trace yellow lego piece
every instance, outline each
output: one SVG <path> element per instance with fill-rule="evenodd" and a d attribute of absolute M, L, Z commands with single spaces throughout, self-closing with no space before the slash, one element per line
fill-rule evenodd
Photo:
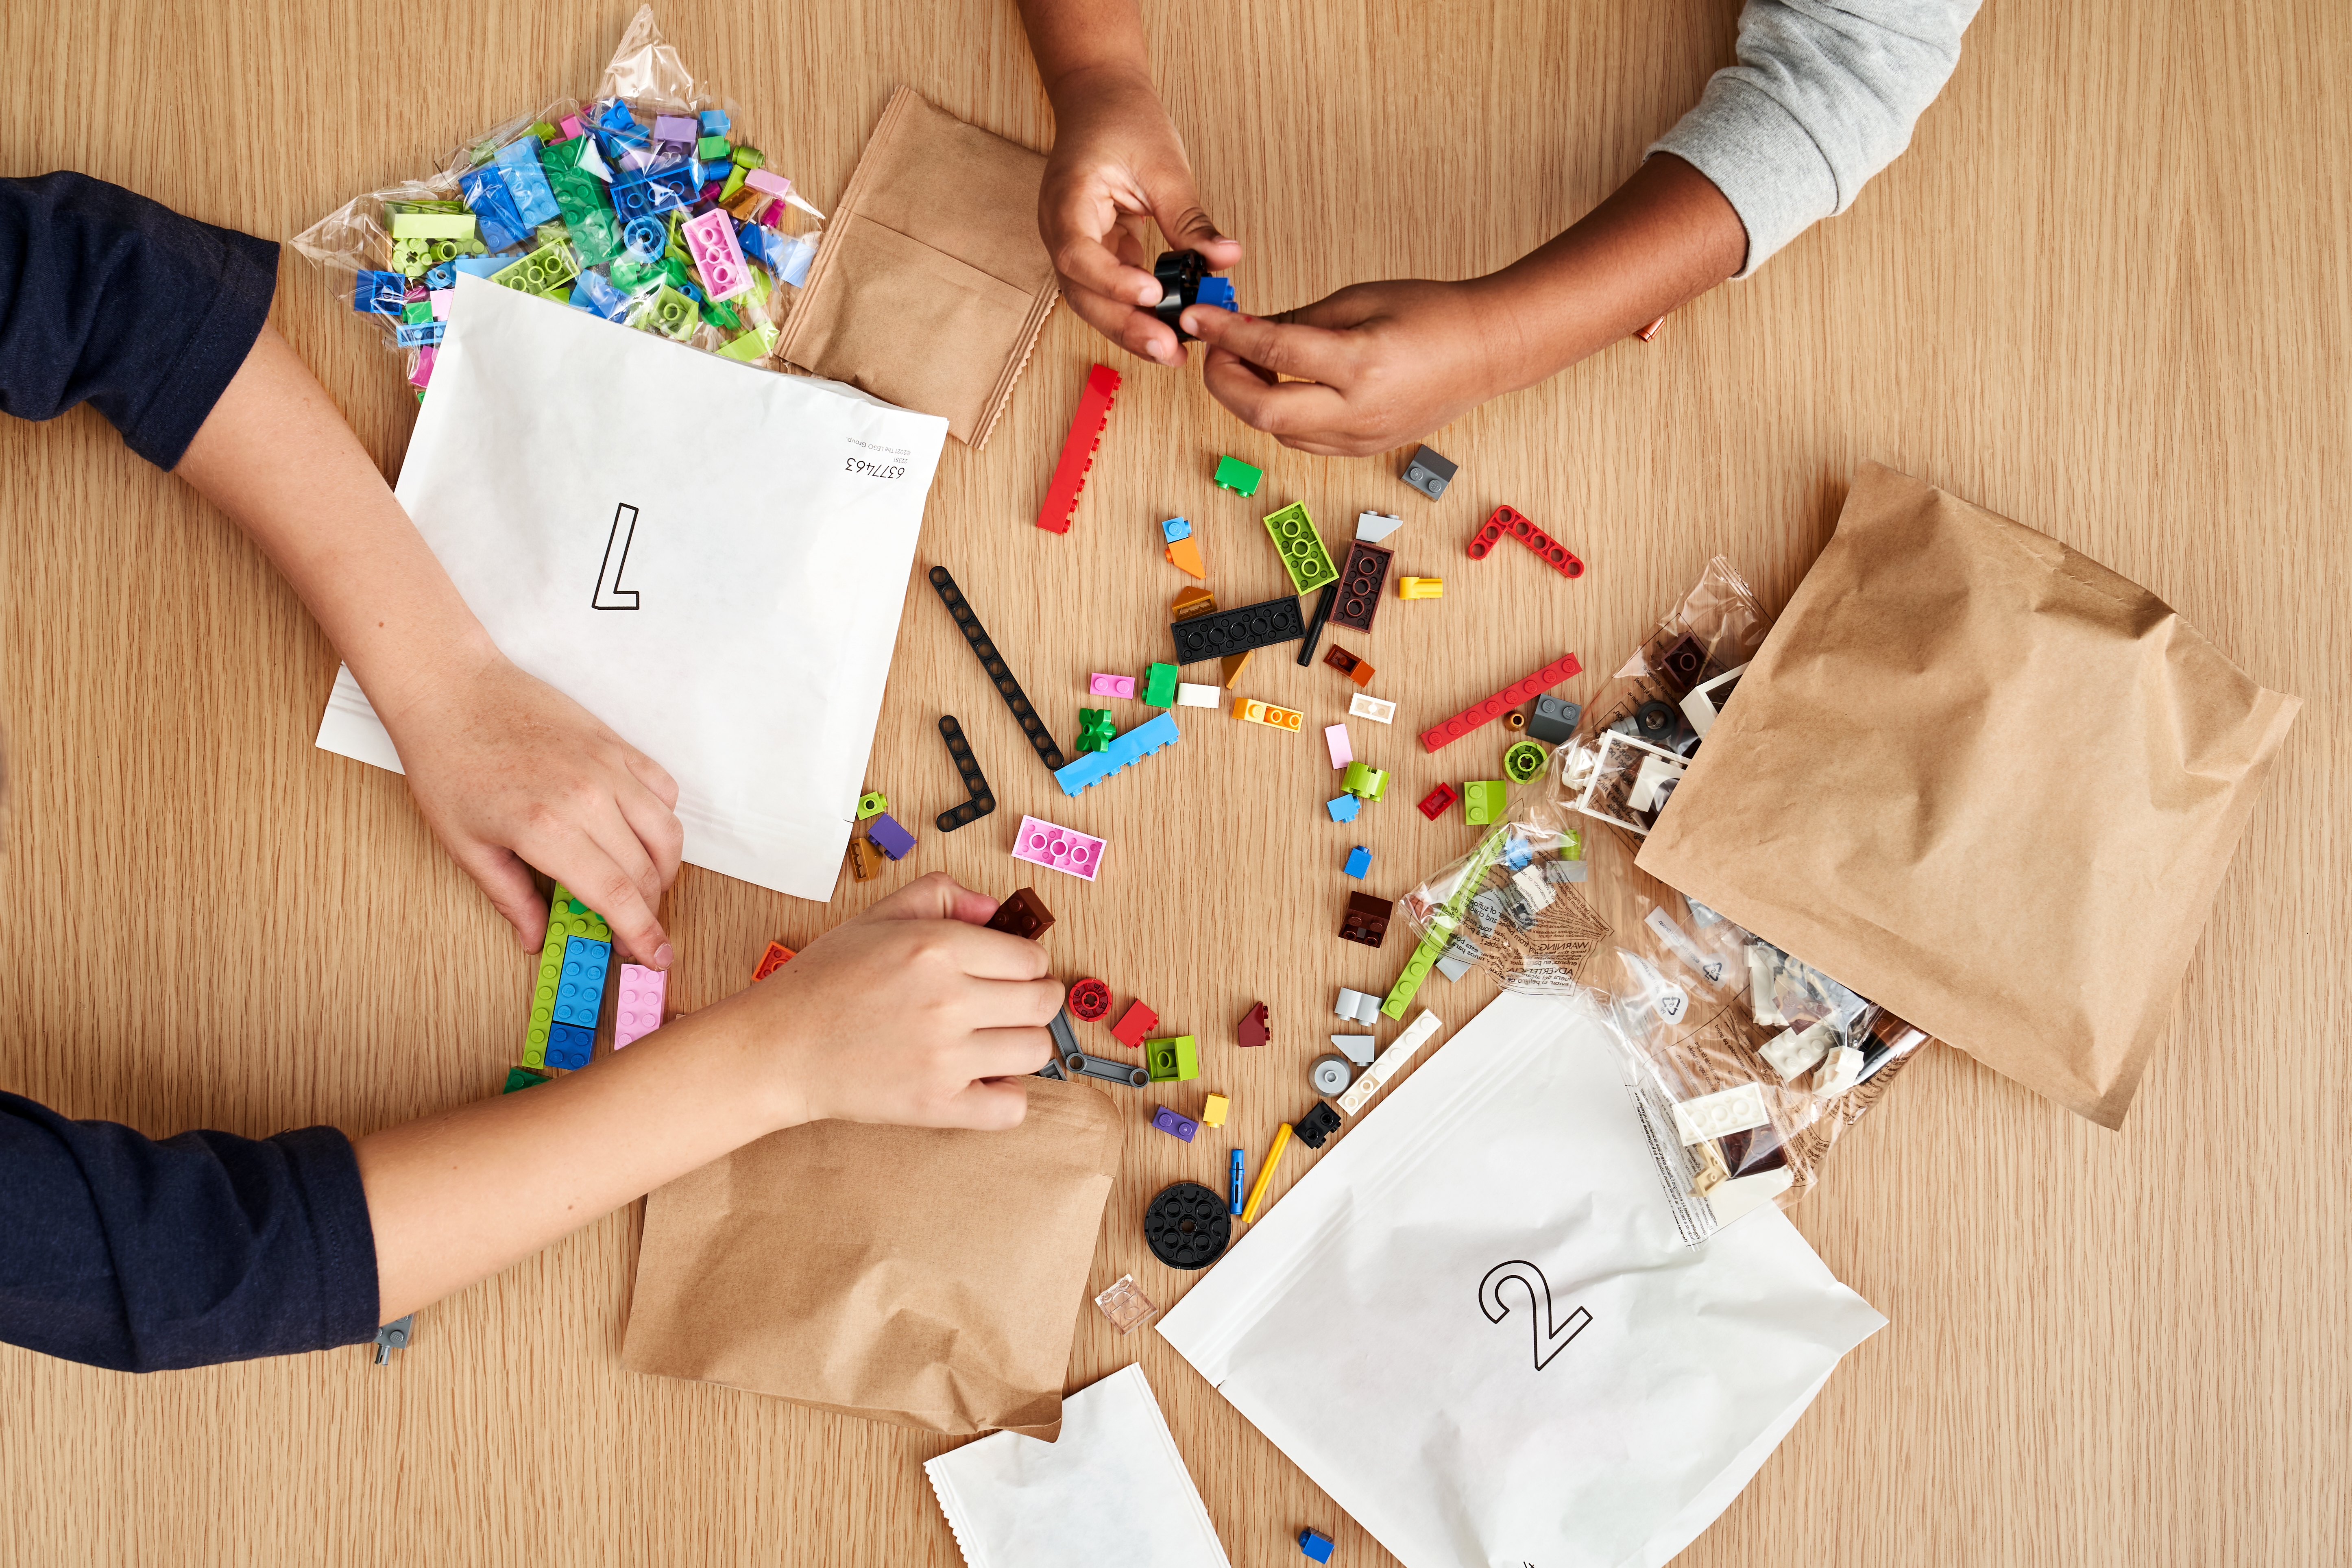
<path fill-rule="evenodd" d="M 1423 578 L 1407 576 L 1398 579 L 1399 598 L 1407 600 L 1441 597 L 1444 589 L 1442 578 Z"/>
<path fill-rule="evenodd" d="M 1303 723 L 1303 712 L 1269 704 L 1258 700 L 1244 700 L 1236 702 L 1234 709 L 1234 716 L 1248 721 L 1292 732 L 1298 732 Z"/>
<path fill-rule="evenodd" d="M 1202 1125 L 1212 1127 L 1221 1127 L 1225 1124 L 1230 1102 L 1226 1096 L 1213 1094 L 1206 1097 L 1202 1110 L 1198 1119 Z"/>

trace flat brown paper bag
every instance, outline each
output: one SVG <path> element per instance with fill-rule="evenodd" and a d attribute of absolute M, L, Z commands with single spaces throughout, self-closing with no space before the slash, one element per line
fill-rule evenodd
<path fill-rule="evenodd" d="M 1120 1128 L 1108 1099 L 1090 1086 L 1031 1079 L 1025 1121 L 1013 1131 L 986 1132 L 819 1122 L 774 1134 L 657 1190 L 649 1197 L 623 1357 L 631 1371 L 717 1383 L 835 1412 L 958 1435 L 1002 1428 L 1052 1441 L 1059 1435 L 1061 1391 L 1105 1204 L 1120 1160 Z"/>
<path fill-rule="evenodd" d="M 1058 280 L 1036 226 L 1045 157 L 954 118 L 902 86 L 888 100 L 785 323 L 775 355 L 793 366 L 850 384 L 898 406 L 945 417 L 951 436 L 978 450 L 1000 416 L 1058 293 Z"/>
<path fill-rule="evenodd" d="M 2299 700 L 2259 687 L 2166 605 L 2137 586 L 2046 536 L 1874 463 L 1859 469 L 1832 540 L 1794 594 L 1638 855 L 1639 867 L 2006 1075 L 2109 1129 L 2119 1125 L 2168 1015 L 2219 883 Z"/>

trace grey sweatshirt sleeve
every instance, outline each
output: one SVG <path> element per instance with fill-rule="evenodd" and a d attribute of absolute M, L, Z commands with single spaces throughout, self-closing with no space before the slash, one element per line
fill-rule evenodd
<path fill-rule="evenodd" d="M 1741 279 L 1817 220 L 1850 207 L 1863 185 L 1905 150 L 1916 118 L 1935 98 L 1958 62 L 1962 34 L 1982 0 L 1748 0 L 1739 19 L 1736 65 L 1717 71 L 1697 105 L 1647 150 L 1673 153 L 1694 165 L 1724 193 L 1745 226 L 1748 242 Z"/>

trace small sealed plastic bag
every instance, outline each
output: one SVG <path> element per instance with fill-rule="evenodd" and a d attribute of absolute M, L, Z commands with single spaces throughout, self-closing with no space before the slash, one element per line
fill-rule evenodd
<path fill-rule="evenodd" d="M 821 237 L 822 218 L 736 130 L 737 110 L 688 75 L 646 6 L 633 18 L 593 100 L 559 100 L 492 128 L 447 155 L 438 172 L 357 197 L 292 238 L 293 247 L 333 275 L 350 278 L 353 310 L 380 321 L 388 343 L 407 355 L 408 378 L 421 396 L 429 381 L 458 272 L 474 272 L 507 288 L 568 303 L 593 315 L 750 363 L 765 363 L 779 337 L 790 294 L 804 279 Z"/>

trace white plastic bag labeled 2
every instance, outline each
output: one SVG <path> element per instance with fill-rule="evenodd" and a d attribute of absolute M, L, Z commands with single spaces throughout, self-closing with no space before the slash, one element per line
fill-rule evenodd
<path fill-rule="evenodd" d="M 805 899 L 828 900 L 838 877 L 881 701 L 927 493 L 945 435 L 945 420 L 897 408 L 835 382 L 772 374 L 606 323 L 562 304 L 460 276 L 444 343 L 396 494 L 497 646 L 518 666 L 572 697 L 676 777 L 687 861 Z M 321 748 L 397 769 L 394 745 L 346 669 L 339 677 L 317 740 Z"/>
<path fill-rule="evenodd" d="M 1333 1147 L 1160 1322 L 1160 1332 L 1319 1486 L 1409 1568 L 1663 1564 L 1719 1515 L 1805 1408 L 1843 1354 L 1885 1321 L 1832 1276 L 1778 1209 L 1763 1206 L 1691 1249 L 1674 1224 L 1602 1016 L 1584 994 L 1562 1000 L 1505 993 Z"/>

